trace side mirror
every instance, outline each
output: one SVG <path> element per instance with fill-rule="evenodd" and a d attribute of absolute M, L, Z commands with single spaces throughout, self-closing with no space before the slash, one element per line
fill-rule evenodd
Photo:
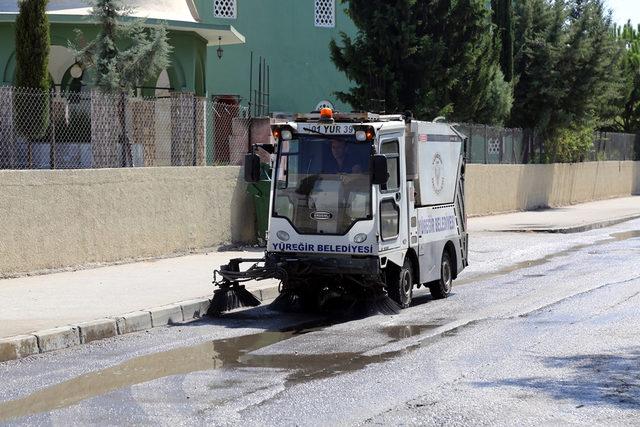
<path fill-rule="evenodd" d="M 251 183 L 259 181 L 260 177 L 260 160 L 259 156 L 253 153 L 249 153 L 245 155 L 244 170 L 244 177 L 245 181 Z"/>
<path fill-rule="evenodd" d="M 387 160 L 386 156 L 382 155 L 372 155 L 372 165 L 371 169 L 372 173 L 371 178 L 372 183 L 378 185 L 386 184 L 389 178 Z"/>

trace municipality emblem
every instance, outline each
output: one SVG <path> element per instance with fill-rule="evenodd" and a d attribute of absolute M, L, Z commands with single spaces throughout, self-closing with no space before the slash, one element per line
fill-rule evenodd
<path fill-rule="evenodd" d="M 436 194 L 440 194 L 444 186 L 443 162 L 441 157 L 439 153 L 436 153 L 433 158 L 432 165 L 432 188 Z"/>

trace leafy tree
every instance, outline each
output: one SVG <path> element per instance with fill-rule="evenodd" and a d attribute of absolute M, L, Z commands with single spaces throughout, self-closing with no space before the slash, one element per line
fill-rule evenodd
<path fill-rule="evenodd" d="M 630 21 L 622 27 L 615 28 L 614 33 L 617 39 L 622 45 L 624 50 L 622 64 L 622 91 L 620 99 L 620 115 L 616 117 L 612 126 L 614 130 L 626 132 L 636 132 L 640 131 L 640 26 L 634 28 Z"/>
<path fill-rule="evenodd" d="M 563 29 L 566 18 L 563 6 L 559 1 L 552 5 L 545 0 L 523 0 L 516 3 L 515 45 L 516 45 L 514 66 L 517 78 L 514 90 L 514 102 L 510 122 L 514 126 L 542 130 L 548 128 L 553 112 L 557 107 L 564 94 L 558 83 L 562 78 L 559 68 L 562 47 L 566 38 Z"/>
<path fill-rule="evenodd" d="M 500 65 L 506 81 L 510 83 L 513 79 L 513 69 L 514 65 L 513 61 L 514 51 L 514 35 L 513 12 L 513 0 L 491 0 L 493 22 L 497 27 L 501 45 L 500 56 Z"/>
<path fill-rule="evenodd" d="M 17 117 L 16 126 L 19 133 L 29 140 L 43 136 L 47 131 L 49 124 L 49 94 L 50 84 L 48 70 L 48 64 L 50 48 L 49 23 L 45 11 L 48 0 L 21 0 L 19 4 L 19 13 L 16 19 L 15 33 L 16 53 L 16 68 L 15 85 L 19 88 L 14 99 L 14 109 Z"/>
<path fill-rule="evenodd" d="M 169 56 L 172 49 L 168 41 L 166 26 L 160 26 L 152 29 L 145 27 L 143 19 L 135 19 L 125 22 L 124 18 L 128 17 L 132 11 L 120 0 L 94 0 L 91 15 L 98 24 L 100 29 L 99 33 L 95 39 L 79 49 L 72 45 L 76 55 L 86 67 L 95 67 L 95 85 L 105 92 L 130 92 L 158 74 L 169 65 Z M 82 39 L 82 33 L 77 31 L 78 40 Z"/>
<path fill-rule="evenodd" d="M 555 161 L 560 154 L 567 151 L 560 147 L 561 141 L 568 141 L 564 131 L 568 129 L 581 132 L 587 128 L 594 129 L 612 120 L 616 113 L 615 105 L 620 93 L 620 48 L 611 33 L 611 18 L 601 0 L 572 0 L 566 1 L 522 0 L 516 3 L 515 62 L 516 85 L 514 91 L 514 104 L 510 121 L 513 126 L 535 129 L 546 140 L 551 161 Z M 584 148 L 586 144 L 575 144 Z"/>
<path fill-rule="evenodd" d="M 592 123 L 596 127 L 610 121 L 616 114 L 614 106 L 621 89 L 621 79 L 620 68 L 622 53 L 611 31 L 612 25 L 610 11 L 605 10 L 602 0 L 573 0 L 569 2 L 569 26 L 567 30 L 566 44 L 563 49 L 558 66 L 563 76 L 559 82 L 564 95 L 561 99 L 554 124 L 556 128 L 566 128 L 572 125 Z"/>
<path fill-rule="evenodd" d="M 347 12 L 360 31 L 354 38 L 341 33 L 341 46 L 334 40 L 330 45 L 332 60 L 356 85 L 347 92 L 338 92 L 337 97 L 357 109 L 370 109 L 371 100 L 384 99 L 387 111 L 412 110 L 418 117 L 431 118 L 444 114 L 451 120 L 499 123 L 507 117 L 511 102 L 511 92 L 498 65 L 499 43 L 493 36 L 489 12 L 482 0 L 342 0 L 348 4 Z"/>
<path fill-rule="evenodd" d="M 166 26 L 160 26 L 153 29 L 145 27 L 143 19 L 134 19 L 124 23 L 124 19 L 133 11 L 120 0 L 94 0 L 91 14 L 101 28 L 96 38 L 85 46 L 78 49 L 72 45 L 77 57 L 87 68 L 95 66 L 95 84 L 105 93 L 120 93 L 119 111 L 118 116 L 122 131 L 120 139 L 124 151 L 122 166 L 132 166 L 132 155 L 131 146 L 126 129 L 126 96 L 158 74 L 169 65 L 169 56 L 172 49 L 168 42 Z M 82 33 L 76 30 L 78 40 L 82 40 Z"/>

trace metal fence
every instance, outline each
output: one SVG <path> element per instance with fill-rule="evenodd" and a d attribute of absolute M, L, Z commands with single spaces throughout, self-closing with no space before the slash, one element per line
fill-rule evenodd
<path fill-rule="evenodd" d="M 250 121 L 248 108 L 228 100 L 218 102 L 197 97 L 190 93 L 172 92 L 168 96 L 150 98 L 105 94 L 95 90 L 75 92 L 44 92 L 28 89 L 20 89 L 0 86 L 0 169 L 49 169 L 166 166 L 192 166 L 240 164 L 243 154 L 247 151 Z"/>
<path fill-rule="evenodd" d="M 468 137 L 468 161 L 472 163 L 493 164 L 504 164 L 541 163 L 547 160 L 543 138 L 532 130 L 526 129 L 494 127 L 485 125 L 471 124 L 459 124 L 455 127 Z M 640 158 L 640 137 L 634 134 L 595 132 L 593 146 L 584 156 L 583 161 L 610 160 L 634 160 Z"/>
<path fill-rule="evenodd" d="M 640 134 L 610 133 L 612 132 L 596 132 L 594 140 L 594 144 L 592 150 L 589 154 L 588 160 L 640 160 Z"/>
<path fill-rule="evenodd" d="M 514 129 L 472 124 L 460 124 L 455 127 L 461 132 L 468 137 L 467 148 L 467 161 L 471 163 L 522 163 L 526 161 L 524 149 L 527 145 L 525 133 L 522 129 Z"/>
<path fill-rule="evenodd" d="M 0 86 L 0 169 L 48 169 L 167 166 L 241 165 L 250 143 L 268 142 L 270 137 L 269 118 L 252 118 L 250 109 L 239 104 L 239 100 L 232 97 L 206 99 L 195 96 L 191 93 L 170 92 L 158 97 L 132 97 L 121 94 L 106 94 L 86 88 L 76 92 L 62 92 L 56 89 L 49 92 Z M 468 137 L 468 158 L 471 163 L 538 163 L 546 160 L 543 141 L 532 131 L 471 124 L 460 124 L 456 127 Z M 637 135 L 599 132 L 595 134 L 593 147 L 584 157 L 584 161 L 603 160 L 628 160 L 638 158 L 640 151 Z"/>

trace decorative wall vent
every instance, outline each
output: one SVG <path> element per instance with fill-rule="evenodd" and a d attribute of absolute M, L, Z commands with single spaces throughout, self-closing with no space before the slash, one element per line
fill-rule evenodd
<path fill-rule="evenodd" d="M 237 14 L 236 0 L 214 0 L 214 17 L 218 18 L 235 19 Z"/>
<path fill-rule="evenodd" d="M 335 27 L 335 0 L 315 0 L 315 27 Z"/>
<path fill-rule="evenodd" d="M 500 154 L 501 149 L 502 145 L 502 138 L 498 137 L 499 138 L 488 138 L 488 153 L 497 155 Z"/>

